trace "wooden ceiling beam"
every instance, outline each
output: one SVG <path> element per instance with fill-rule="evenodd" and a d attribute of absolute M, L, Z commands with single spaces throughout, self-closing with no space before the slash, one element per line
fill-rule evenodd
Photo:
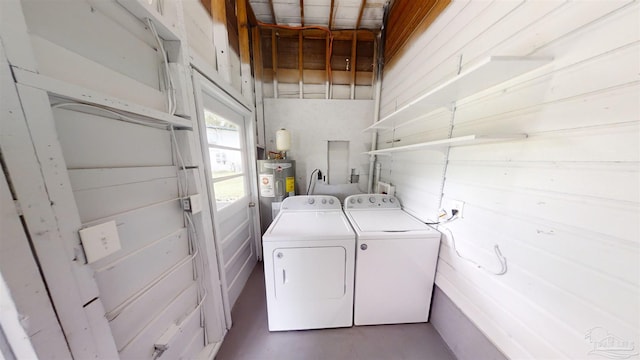
<path fill-rule="evenodd" d="M 269 0 L 269 4 L 272 16 L 272 24 L 277 24 L 276 17 L 275 9 L 274 7 L 273 0 Z"/>
<path fill-rule="evenodd" d="M 331 31 L 332 30 L 333 24 L 333 20 L 334 10 L 335 0 L 331 0 L 330 7 L 329 18 L 328 23 L 328 27 Z"/>
<path fill-rule="evenodd" d="M 359 14 L 357 19 L 355 28 L 356 30 L 360 28 L 360 26 L 364 10 L 366 6 L 366 0 L 362 0 L 361 5 L 359 10 Z"/>
<path fill-rule="evenodd" d="M 354 33 L 357 33 L 358 41 L 374 41 L 378 32 L 365 29 L 361 29 L 359 30 L 340 30 L 332 31 L 332 33 L 334 40 L 351 40 Z M 277 30 L 279 37 L 289 37 L 294 38 L 298 37 L 298 33 L 302 31 L 304 39 L 320 39 L 324 40 L 327 36 L 327 32 L 319 29 L 308 29 L 302 30 L 278 28 Z M 269 35 L 272 28 L 268 27 L 260 27 L 264 29 Z"/>

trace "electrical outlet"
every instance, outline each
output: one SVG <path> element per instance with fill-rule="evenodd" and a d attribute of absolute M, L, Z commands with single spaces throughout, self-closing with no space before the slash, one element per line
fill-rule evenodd
<path fill-rule="evenodd" d="M 439 215 L 441 220 L 447 219 L 453 216 L 453 210 L 457 210 L 456 218 L 462 218 L 463 216 L 464 205 L 464 201 L 457 200 L 451 199 L 445 199 L 442 204 L 441 211 L 444 211 L 444 217 L 441 212 Z"/>
<path fill-rule="evenodd" d="M 449 213 L 453 215 L 453 210 L 457 210 L 457 212 L 456 216 L 459 218 L 463 218 L 463 214 L 464 204 L 466 204 L 462 201 L 456 200 L 451 200 L 450 203 L 450 209 Z"/>
<path fill-rule="evenodd" d="M 79 233 L 88 263 L 92 263 L 116 252 L 121 249 L 121 246 L 115 221 L 110 221 L 105 223 L 79 230 Z"/>

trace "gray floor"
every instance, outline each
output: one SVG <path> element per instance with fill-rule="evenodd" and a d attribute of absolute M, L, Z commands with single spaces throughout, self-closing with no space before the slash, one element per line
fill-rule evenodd
<path fill-rule="evenodd" d="M 428 323 L 416 324 L 367 326 L 333 329 L 280 332 L 268 332 L 263 266 L 260 262 L 254 270 L 236 304 L 232 312 L 233 326 L 227 335 L 217 356 L 217 360 L 254 359 L 264 360 L 313 359 L 323 360 L 354 359 L 416 359 L 455 360 L 454 356 L 432 325 Z"/>

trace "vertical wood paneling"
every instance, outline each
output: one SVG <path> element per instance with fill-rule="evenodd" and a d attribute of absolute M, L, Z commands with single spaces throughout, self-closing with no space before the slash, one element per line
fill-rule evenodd
<path fill-rule="evenodd" d="M 385 71 L 382 98 L 382 114 L 387 114 L 453 74 L 461 55 L 463 67 L 489 55 L 552 55 L 553 63 L 456 102 L 454 111 L 446 107 L 395 130 L 381 131 L 378 148 L 391 146 L 387 141 L 401 139 L 395 146 L 448 137 L 447 112 L 453 120 L 453 136 L 472 134 L 528 133 L 528 139 L 499 143 L 451 148 L 446 159 L 438 160 L 435 150 L 412 151 L 382 158 L 382 178 L 396 184 L 398 196 L 409 211 L 426 220 L 434 219 L 443 180 L 443 201 L 456 200 L 465 201 L 463 218 L 439 228 L 444 233 L 436 283 L 508 358 L 587 358 L 597 339 L 589 336 L 591 329 L 601 328 L 623 340 L 640 344 L 640 278 L 636 267 L 640 259 L 640 104 L 639 54 L 638 3 L 626 1 L 596 2 L 453 2 L 430 28 Z M 492 249 L 497 243 L 509 266 L 505 276 L 491 275 L 501 267 Z"/>

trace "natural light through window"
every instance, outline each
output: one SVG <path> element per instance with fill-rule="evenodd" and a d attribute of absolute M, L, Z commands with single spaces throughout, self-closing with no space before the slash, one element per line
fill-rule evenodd
<path fill-rule="evenodd" d="M 216 114 L 205 109 L 205 119 L 211 169 L 211 178 L 215 195 L 216 203 L 216 208 L 219 210 L 240 199 L 246 195 L 246 189 L 244 179 L 244 175 L 242 139 L 242 128 L 238 125 Z"/>

